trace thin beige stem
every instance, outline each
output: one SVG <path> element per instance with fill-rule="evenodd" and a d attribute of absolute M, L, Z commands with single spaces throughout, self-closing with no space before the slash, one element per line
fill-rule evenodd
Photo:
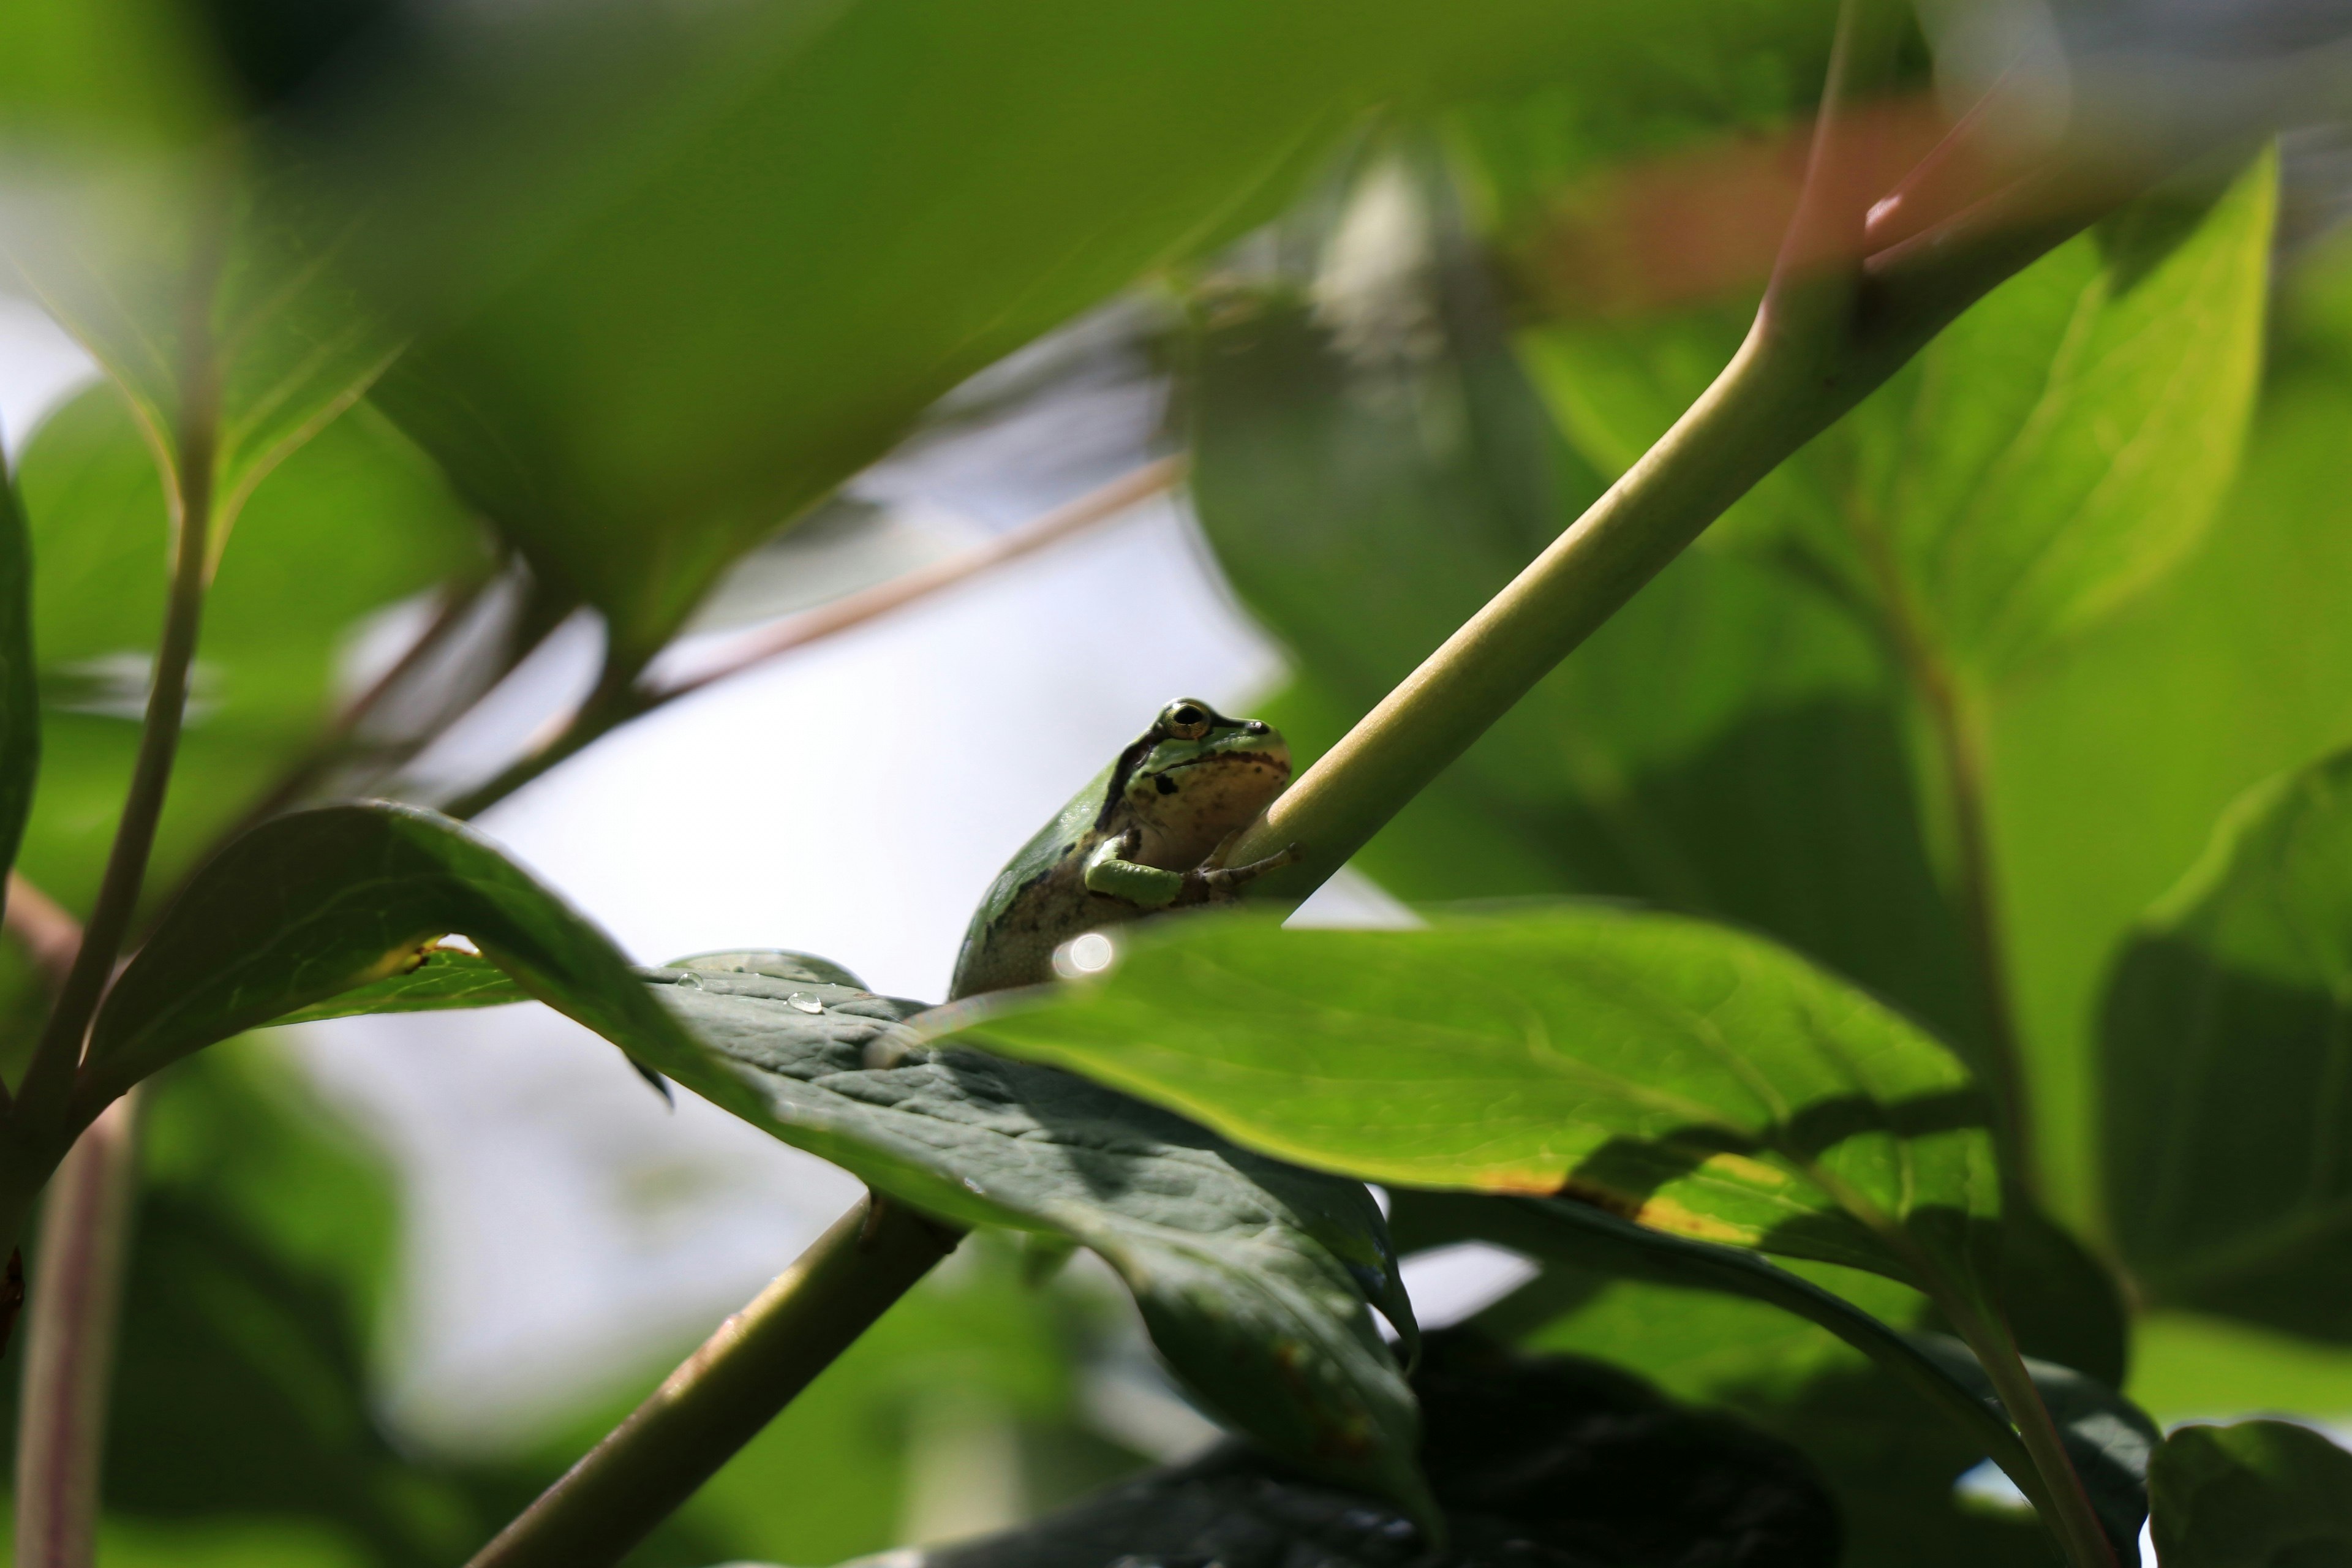
<path fill-rule="evenodd" d="M 111 1104 L 80 1136 L 51 1178 L 43 1204 L 16 1450 L 15 1563 L 17 1568 L 89 1568 L 94 1561 L 103 1445 L 118 1313 L 129 1251 L 131 1209 L 136 1184 L 137 1089 Z"/>
<path fill-rule="evenodd" d="M 975 549 L 863 590 L 740 639 L 698 673 L 648 689 L 635 683 L 635 671 L 609 672 L 586 702 L 551 730 L 549 739 L 487 782 L 444 805 L 446 813 L 464 819 L 477 815 L 584 750 L 606 734 L 668 703 L 808 645 L 853 629 L 1104 521 L 1177 483 L 1184 471 L 1184 458 L 1173 456 L 1150 462 Z"/>
<path fill-rule="evenodd" d="M 1180 482 L 1184 471 L 1184 458 L 1173 456 L 1151 461 L 981 546 L 865 589 L 751 636 L 726 650 L 715 667 L 657 689 L 649 700 L 655 706 L 741 673 L 780 655 L 855 627 L 1037 551 L 1117 515 Z"/>
<path fill-rule="evenodd" d="M 7 936 L 17 942 L 43 973 L 53 993 L 61 988 L 69 973 L 83 936 L 81 923 L 44 891 L 13 868 L 7 875 L 5 914 L 0 922 Z"/>

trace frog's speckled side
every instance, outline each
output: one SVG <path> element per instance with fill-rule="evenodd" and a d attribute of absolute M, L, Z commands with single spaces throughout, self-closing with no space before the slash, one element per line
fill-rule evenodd
<path fill-rule="evenodd" d="M 1281 792 L 1291 774 L 1288 747 L 1280 733 L 1260 721 L 1228 719 L 1197 700 L 1181 699 L 1164 708 L 1152 726 L 1072 799 L 1001 871 L 976 910 L 960 952 L 950 999 L 1049 980 L 1054 950 L 1074 936 L 1178 903 L 1203 902 L 1214 889 L 1188 877 Z M 1150 903 L 1102 889 L 1138 883 L 1166 895 Z"/>

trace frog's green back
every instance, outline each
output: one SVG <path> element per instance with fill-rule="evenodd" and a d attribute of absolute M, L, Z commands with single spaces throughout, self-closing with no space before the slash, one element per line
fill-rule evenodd
<path fill-rule="evenodd" d="M 950 994 L 950 1000 L 967 994 L 967 985 L 989 936 L 1024 889 L 1051 873 L 1074 854 L 1083 854 L 1086 841 L 1091 837 L 1109 784 L 1123 758 L 1108 764 L 1007 862 L 987 889 L 968 926 L 959 954 Z"/>

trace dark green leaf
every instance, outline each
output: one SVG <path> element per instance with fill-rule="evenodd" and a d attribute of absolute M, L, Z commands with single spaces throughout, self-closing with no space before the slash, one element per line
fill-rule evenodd
<path fill-rule="evenodd" d="M 1007 1053 L 1071 1067 L 1198 1117 L 1246 1144 L 1315 1166 L 1399 1184 L 1575 1196 L 1661 1230 L 1882 1271 L 1945 1295 L 1975 1288 L 1978 1244 L 2000 1204 L 1979 1096 L 1957 1059 L 1903 1019 L 1784 949 L 1722 927 L 1598 907 L 1555 906 L 1496 916 L 1450 918 L 1423 931 L 1283 931 L 1258 915 L 1199 918 L 1122 935 L 1123 959 L 1100 981 L 982 1000 L 935 1014 L 929 1031 L 962 1030 Z"/>
<path fill-rule="evenodd" d="M 673 961 L 667 968 L 704 972 L 740 973 L 783 980 L 803 981 L 865 990 L 864 982 L 842 965 L 819 956 L 785 950 L 735 950 L 692 955 Z"/>
<path fill-rule="evenodd" d="M 425 943 L 454 931 L 464 935 L 533 995 L 609 1037 L 625 1038 L 637 1060 L 732 1108 L 748 1100 L 652 999 L 610 939 L 477 833 L 436 813 L 383 802 L 315 807 L 268 821 L 236 839 L 199 870 L 112 988 L 92 1028 L 87 1093 L 110 1096 L 201 1047 L 390 976 L 415 962 Z"/>
<path fill-rule="evenodd" d="M 33 626 L 33 572 L 29 537 L 14 474 L 9 471 L 5 454 L 0 454 L 0 874 L 14 865 L 30 811 L 40 766 L 40 696 Z"/>
<path fill-rule="evenodd" d="M 1454 1194 L 1398 1192 L 1392 1215 L 1401 1246 L 1475 1236 L 1544 1259 L 1548 1272 L 1516 1298 L 1483 1314 L 1479 1325 L 1549 1348 L 1577 1349 L 1659 1378 L 1682 1398 L 1723 1401 L 1790 1439 L 1821 1464 L 1848 1508 L 1849 1564 L 2047 1563 L 2047 1535 L 2027 1521 L 2019 1529 L 1955 1507 L 1951 1481 L 1979 1453 L 1991 1456 L 2031 1492 L 2037 1479 L 1985 1375 L 1964 1346 L 1944 1335 L 1897 1330 L 1924 1309 L 1918 1298 L 1869 1277 L 1815 1267 L 1811 1273 L 1834 1277 L 1834 1290 L 1743 1251 L 1659 1235 L 1581 1206 L 1551 1200 L 1490 1199 Z M 2109 1533 L 2125 1562 L 2136 1561 L 2137 1522 L 2145 1513 L 2144 1460 L 2155 1430 L 2134 1406 L 2074 1370 L 2032 1359 L 2027 1364 L 2100 1498 Z M 1874 1363 L 1874 1372 L 1825 1350 L 1792 1319 L 1773 1320 L 1726 1297 L 1742 1298 L 1818 1326 Z"/>
<path fill-rule="evenodd" d="M 2352 970 L 2352 753 L 2343 753 L 2256 790 L 2231 810 L 2204 861 L 2150 916 L 2118 962 L 2103 1018 L 2108 1203 L 2126 1258 L 2151 1296 L 2332 1338 L 2352 1336 L 2345 1290 L 2352 1280 L 2343 1239 L 2352 1229 L 2352 1173 L 2339 1152 L 2352 1134 L 2352 1109 L 2339 1063 Z"/>
<path fill-rule="evenodd" d="M 1424 1231 L 1431 1226 L 1519 1247 L 1540 1258 L 1609 1278 L 1701 1289 L 1747 1297 L 1795 1314 L 1826 1330 L 1908 1385 L 2028 1490 L 2036 1484 L 2030 1458 L 1979 1372 L 1958 1377 L 1945 1358 L 1851 1301 L 1751 1252 L 1664 1234 L 1583 1205 L 1552 1199 L 1486 1199 L 1455 1194 L 1404 1192 L 1395 1195 L 1399 1222 Z"/>
<path fill-rule="evenodd" d="M 1375 1304 L 1410 1336 L 1412 1319 L 1377 1209 L 1361 1185 L 1306 1173 L 1236 1149 L 1181 1120 L 1054 1070 L 960 1050 L 927 1054 L 895 1026 L 922 1005 L 830 984 L 710 971 L 668 971 L 651 990 L 757 1099 L 746 1120 L 853 1172 L 878 1189 L 946 1218 L 1064 1235 L 1097 1251 L 1128 1281 L 1162 1355 L 1212 1406 L 1293 1463 L 1384 1495 L 1423 1518 L 1427 1499 L 1412 1460 L 1417 1425 L 1410 1394 L 1366 1308 Z"/>
<path fill-rule="evenodd" d="M 1500 1561 L 1532 1568 L 1657 1568 L 1700 1562 L 1732 1568 L 1827 1568 L 1840 1560 L 1838 1516 L 1808 1465 L 1783 1447 L 1722 1416 L 1676 1409 L 1635 1377 L 1575 1357 L 1513 1355 L 1457 1331 L 1435 1337 L 1413 1384 L 1428 1416 L 1427 1463 L 1449 1523 L 1452 1546 L 1433 1555 L 1402 1518 L 1314 1484 L 1235 1444 L 1187 1466 L 1151 1473 L 1034 1524 L 977 1541 L 869 1561 L 875 1568 L 1105 1568 L 1118 1563 L 1314 1563 L 1330 1568 L 1464 1568 Z"/>
<path fill-rule="evenodd" d="M 2171 1434 L 2157 1452 L 2152 1469 L 2154 1544 L 2166 1568 L 2338 1568 L 2352 1561 L 2352 1456 L 2318 1431 L 2267 1419 L 2225 1426 L 2189 1426 Z"/>
<path fill-rule="evenodd" d="M 362 1015 L 478 1008 L 533 1001 L 533 995 L 488 958 L 458 949 L 428 943 L 413 956 L 413 965 L 388 976 L 335 994 L 268 1021 L 273 1026 Z"/>

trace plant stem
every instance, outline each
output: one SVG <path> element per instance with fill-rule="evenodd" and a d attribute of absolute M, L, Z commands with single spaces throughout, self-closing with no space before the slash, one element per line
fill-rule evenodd
<path fill-rule="evenodd" d="M 94 1562 L 101 1462 L 117 1315 L 127 1263 L 137 1160 L 137 1090 L 114 1101 L 81 1135 L 52 1176 L 44 1201 L 16 1447 L 15 1562 L 18 1568 L 87 1568 Z"/>
<path fill-rule="evenodd" d="M 1974 1065 L 1990 1087 L 2004 1181 L 2011 1190 L 2038 1201 L 2040 1184 L 2028 1086 L 2017 1034 L 1998 896 L 1998 878 L 1987 797 L 1989 772 L 1980 719 L 1956 673 L 1927 636 L 1885 530 L 1875 519 L 1858 514 L 1849 521 L 1876 587 L 1885 638 L 1928 724 L 1953 832 L 1954 874 L 1963 937 L 1976 976 L 1983 1018 Z"/>
<path fill-rule="evenodd" d="M 2099 1521 L 2079 1474 L 2066 1452 L 2060 1434 L 2010 1334 L 1973 1307 L 1960 1307 L 1958 1297 L 1939 1293 L 1939 1302 L 1986 1372 L 2043 1480 L 2047 1497 L 2033 1498 L 2045 1527 L 2056 1537 L 2071 1568 L 2116 1568 L 2116 1552 Z"/>
<path fill-rule="evenodd" d="M 1330 877 L 1380 828 L 1748 489 L 1893 372 L 1851 352 L 1864 274 L 1863 233 L 1874 192 L 1866 185 L 1867 151 L 1853 127 L 1853 96 L 1885 79 L 1900 36 L 1901 13 L 1885 0 L 1845 0 L 1798 210 L 1782 241 L 1780 265 L 1748 334 L 1728 365 L 1676 424 L 1586 512 L 1286 790 L 1223 857 L 1239 865 L 1298 847 L 1299 860 L 1253 886 L 1271 897 L 1300 897 Z"/>
<path fill-rule="evenodd" d="M 682 1503 L 958 1243 L 961 1235 L 895 1203 L 869 1196 L 837 1222 L 746 1308 L 730 1319 L 635 1411 L 471 1560 L 468 1568 L 603 1568 L 616 1562 Z"/>
<path fill-rule="evenodd" d="M 217 389 L 199 328 L 192 326 L 191 367 L 185 377 L 173 485 L 174 556 L 164 624 L 132 775 L 98 895 L 74 961 L 37 1043 L 18 1099 L 14 1131 L 39 1141 L 61 1127 L 87 1030 L 109 982 L 137 910 L 176 757 L 207 584 L 217 416 Z M 209 305 L 209 286 L 198 290 Z"/>

